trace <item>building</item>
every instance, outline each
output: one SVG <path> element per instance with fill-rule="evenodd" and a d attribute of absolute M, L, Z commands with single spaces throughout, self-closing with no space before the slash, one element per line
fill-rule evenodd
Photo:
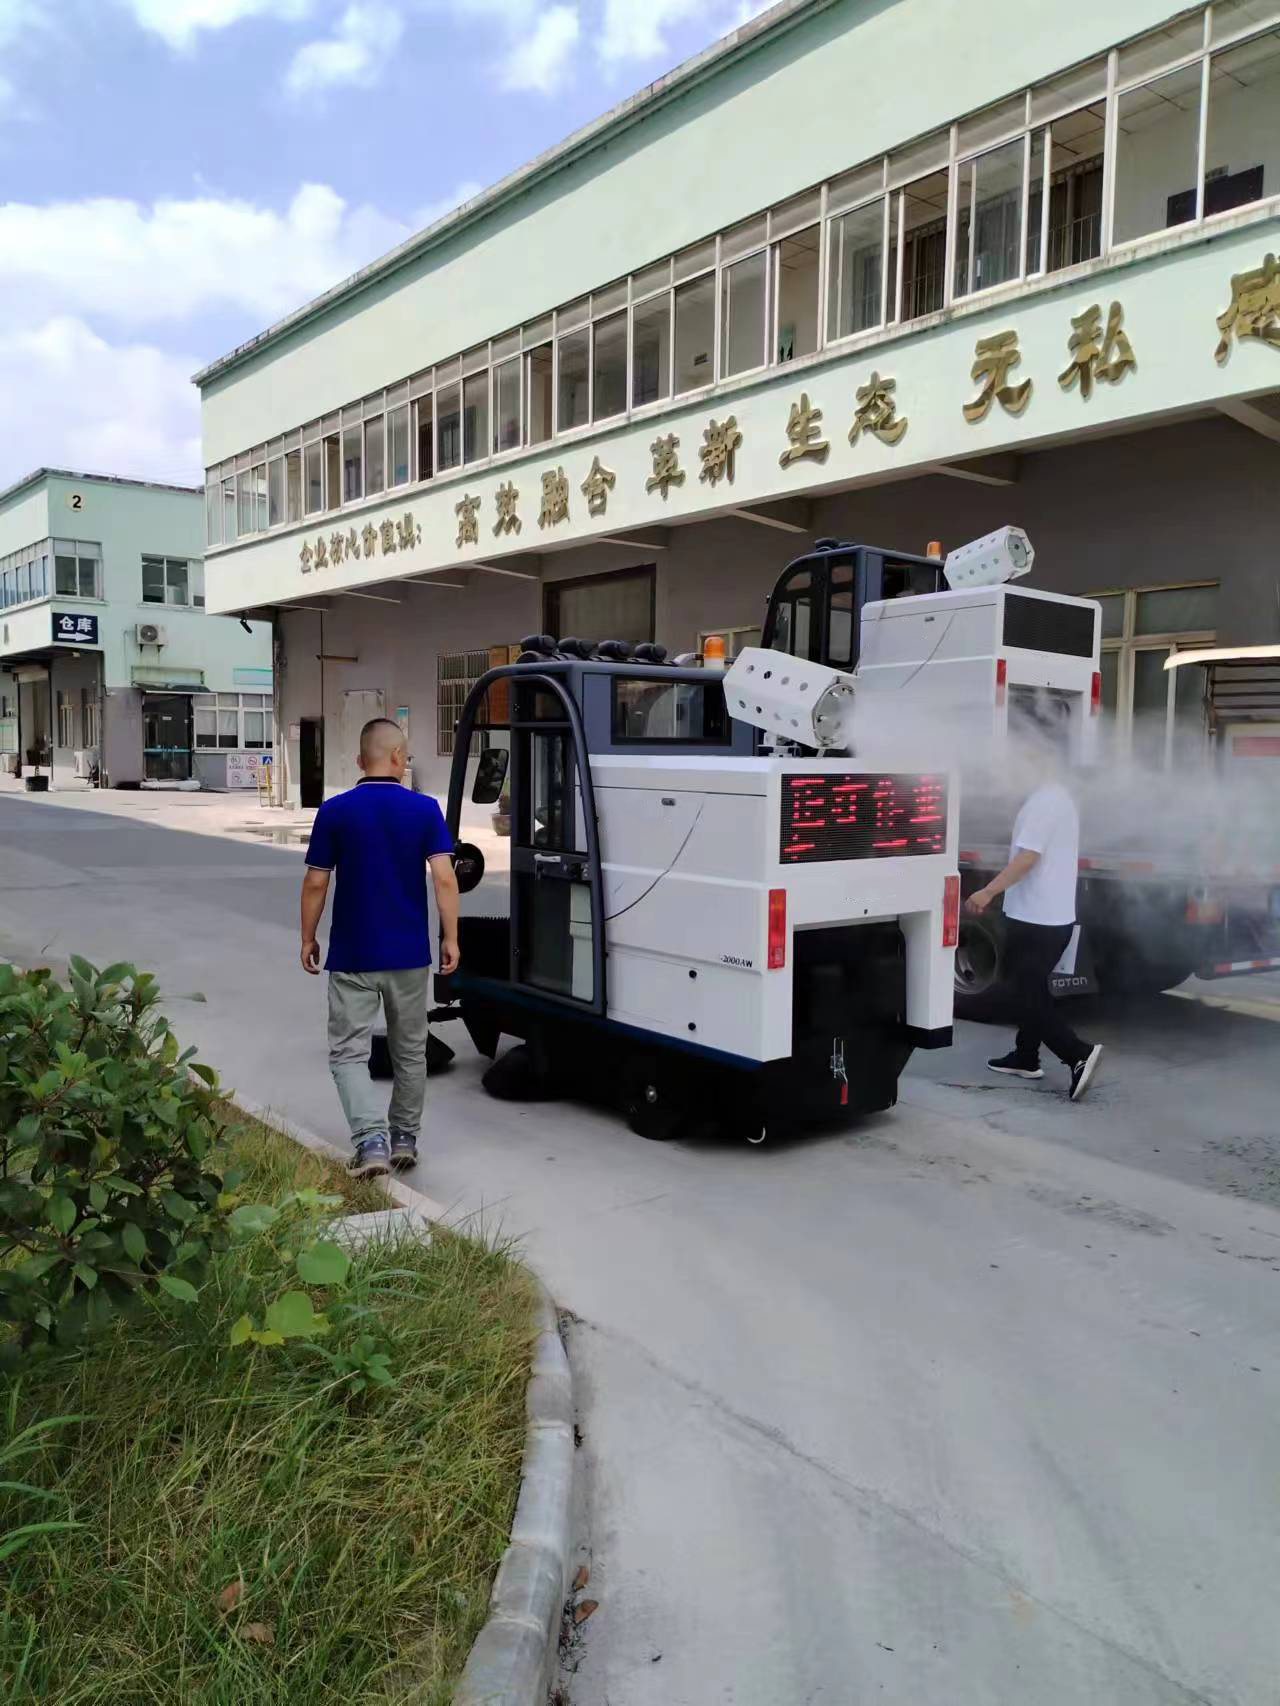
<path fill-rule="evenodd" d="M 59 786 L 78 777 L 117 787 L 194 778 L 213 788 L 256 785 L 256 767 L 274 745 L 270 626 L 211 617 L 206 609 L 203 555 L 204 499 L 202 490 L 42 468 L 0 494 L 0 753 Z"/>
<path fill-rule="evenodd" d="M 278 622 L 284 789 L 305 804 L 350 781 L 357 724 L 379 708 L 407 723 L 419 785 L 443 788 L 457 710 L 470 682 L 528 631 L 659 641 L 679 652 L 715 630 L 739 644 L 757 635 L 766 593 L 786 562 L 826 535 L 921 551 L 1016 521 L 1033 536 L 1037 586 L 1103 597 L 1106 699 L 1122 731 L 1168 763 L 1205 731 L 1204 674 L 1162 668 L 1172 646 L 1280 641 L 1272 502 L 1280 449 L 1280 2 L 1227 0 L 1172 13 L 1166 0 L 1083 0 L 1066 14 L 1001 0 L 970 8 L 938 0 L 787 0 L 200 375 L 206 457 L 209 606 Z"/>

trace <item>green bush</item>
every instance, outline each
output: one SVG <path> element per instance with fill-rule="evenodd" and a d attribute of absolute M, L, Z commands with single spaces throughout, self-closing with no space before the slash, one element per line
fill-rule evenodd
<path fill-rule="evenodd" d="M 63 1343 L 157 1290 L 192 1303 L 212 1255 L 230 1244 L 227 1191 L 235 1186 L 204 1165 L 223 1134 L 214 1072 L 183 1054 L 159 1008 L 154 978 L 122 963 L 101 971 L 73 957 L 67 987 L 45 970 L 22 971 L 0 963 L 0 1319 L 15 1329 L 0 1347 L 0 1359 L 11 1365 L 42 1344 Z"/>

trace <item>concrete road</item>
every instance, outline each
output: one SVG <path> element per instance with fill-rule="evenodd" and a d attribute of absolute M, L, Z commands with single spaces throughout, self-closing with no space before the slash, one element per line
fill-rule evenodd
<path fill-rule="evenodd" d="M 853 1132 L 766 1149 L 644 1144 L 615 1119 L 565 1104 L 515 1108 L 487 1101 L 470 1054 L 434 1088 L 422 1188 L 515 1235 L 576 1318 L 572 1349 L 583 1394 L 584 1534 L 599 1602 L 565 1683 L 572 1706 L 1086 1706 L 1280 1702 L 1280 1498 L 1280 1137 L 1280 1031 L 1266 1020 L 1170 998 L 1095 1023 L 1111 1052 L 1095 1095 L 1075 1109 L 1044 1087 L 988 1082 L 982 1062 L 1000 1034 L 962 1027 L 957 1048 L 913 1065 L 898 1108 Z M 0 800 L 0 952 L 136 959 L 162 974 L 180 1030 L 245 1093 L 317 1132 L 337 1131 L 322 1045 L 323 986 L 295 969 L 298 856 L 13 797 Z"/>

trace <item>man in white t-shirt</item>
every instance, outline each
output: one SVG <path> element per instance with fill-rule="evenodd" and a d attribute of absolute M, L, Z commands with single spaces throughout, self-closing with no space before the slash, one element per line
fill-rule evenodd
<path fill-rule="evenodd" d="M 1051 779 L 1038 785 L 1024 802 L 1015 820 L 1008 864 L 989 884 L 969 897 L 968 908 L 980 914 L 1000 895 L 1004 895 L 1007 971 L 1020 1021 L 1013 1052 L 987 1062 L 994 1072 L 1026 1079 L 1043 1078 L 1039 1054 L 1042 1041 L 1070 1070 L 1070 1099 L 1077 1102 L 1088 1090 L 1102 1053 L 1101 1045 L 1083 1042 L 1067 1023 L 1049 989 L 1049 977 L 1071 941 L 1076 919 L 1079 819 L 1074 800 L 1062 784 Z"/>

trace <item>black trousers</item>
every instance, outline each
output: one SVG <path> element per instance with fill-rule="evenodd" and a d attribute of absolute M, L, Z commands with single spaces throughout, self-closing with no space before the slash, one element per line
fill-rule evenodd
<path fill-rule="evenodd" d="M 1043 1042 L 1068 1068 L 1085 1059 L 1091 1050 L 1068 1025 L 1049 989 L 1049 976 L 1071 939 L 1073 925 L 1039 925 L 1006 918 L 1006 966 L 1019 1025 L 1015 1047 L 1017 1055 L 1029 1060 L 1037 1057 Z"/>

